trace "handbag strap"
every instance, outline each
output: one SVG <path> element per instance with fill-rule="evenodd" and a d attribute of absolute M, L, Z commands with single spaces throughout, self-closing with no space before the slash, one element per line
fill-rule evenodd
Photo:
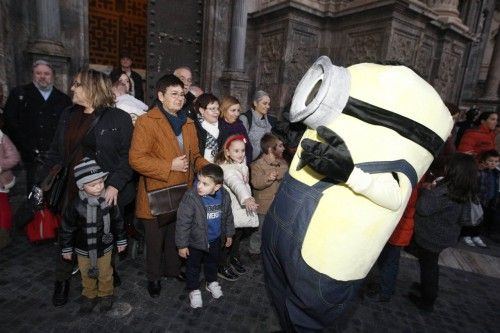
<path fill-rule="evenodd" d="M 103 111 L 98 114 L 94 119 L 86 132 L 80 139 L 77 143 L 69 156 L 69 158 L 65 164 L 64 163 L 63 168 L 69 166 L 75 157 L 78 150 L 86 137 L 94 128 L 102 117 L 106 111 L 106 108 L 104 108 Z"/>

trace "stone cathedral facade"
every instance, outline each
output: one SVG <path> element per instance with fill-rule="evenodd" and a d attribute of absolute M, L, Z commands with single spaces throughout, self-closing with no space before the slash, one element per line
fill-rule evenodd
<path fill-rule="evenodd" d="M 278 115 L 290 100 L 296 85 L 304 73 L 319 55 L 328 55 L 336 65 L 347 66 L 361 62 L 396 61 L 410 66 L 435 87 L 445 101 L 465 106 L 478 105 L 485 109 L 496 109 L 499 104 L 498 91 L 500 79 L 500 38 L 498 31 L 500 19 L 500 0 L 182 0 L 15 0 L 0 1 L 0 83 L 5 95 L 13 86 L 30 81 L 30 64 L 34 59 L 43 58 L 53 62 L 57 69 L 57 85 L 66 91 L 77 68 L 87 64 L 106 70 L 117 64 L 120 50 L 126 49 L 133 54 L 135 65 L 143 75 L 148 96 L 152 97 L 154 83 L 158 77 L 180 65 L 189 65 L 193 70 L 196 84 L 218 95 L 233 94 L 246 105 L 255 89 L 262 89 L 271 93 L 273 112 Z"/>

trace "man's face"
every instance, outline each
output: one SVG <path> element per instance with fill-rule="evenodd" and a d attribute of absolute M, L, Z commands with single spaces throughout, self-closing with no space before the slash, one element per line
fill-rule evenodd
<path fill-rule="evenodd" d="M 120 64 L 121 66 L 126 68 L 130 68 L 132 64 L 132 60 L 128 57 L 122 57 L 120 60 Z"/>
<path fill-rule="evenodd" d="M 54 77 L 52 69 L 45 65 L 41 64 L 33 68 L 33 82 L 37 87 L 41 89 L 45 89 L 49 87 L 53 84 Z"/>
<path fill-rule="evenodd" d="M 183 82 L 184 86 L 184 91 L 186 95 L 192 84 L 192 75 L 190 71 L 186 69 L 181 68 L 174 71 L 174 75 L 176 76 Z"/>

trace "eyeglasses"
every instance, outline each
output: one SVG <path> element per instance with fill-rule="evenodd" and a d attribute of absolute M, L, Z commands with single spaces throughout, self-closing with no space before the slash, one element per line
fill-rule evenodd
<path fill-rule="evenodd" d="M 214 113 L 217 112 L 219 112 L 219 108 L 217 107 L 209 107 L 211 108 L 206 108 L 206 110 L 207 110 Z"/>
<path fill-rule="evenodd" d="M 82 86 L 82 83 L 77 81 L 75 81 L 72 83 L 72 87 L 73 87 L 77 88 Z"/>

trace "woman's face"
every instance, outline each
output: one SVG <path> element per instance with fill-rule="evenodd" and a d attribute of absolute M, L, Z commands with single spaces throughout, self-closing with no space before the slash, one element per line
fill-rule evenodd
<path fill-rule="evenodd" d="M 270 108 L 270 100 L 269 96 L 264 96 L 258 101 L 254 101 L 254 105 L 255 111 L 263 115 L 266 115 L 268 112 Z"/>
<path fill-rule="evenodd" d="M 243 162 L 245 158 L 245 145 L 244 141 L 236 140 L 231 142 L 228 148 L 225 152 L 226 153 L 226 157 L 234 162 L 239 163 L 243 163 Z"/>
<path fill-rule="evenodd" d="M 126 92 L 128 93 L 130 90 L 130 82 L 129 78 L 126 74 L 122 74 L 119 78 L 119 82 L 126 87 Z"/>
<path fill-rule="evenodd" d="M 481 123 L 487 128 L 491 130 L 495 130 L 497 123 L 498 119 L 498 115 L 496 113 L 492 113 L 486 120 L 482 120 Z"/>
<path fill-rule="evenodd" d="M 181 110 L 185 100 L 184 89 L 180 86 L 168 86 L 164 93 L 158 91 L 158 98 L 162 103 L 163 107 L 169 112 L 176 113 Z"/>
<path fill-rule="evenodd" d="M 215 102 L 211 103 L 208 104 L 206 108 L 199 108 L 199 111 L 202 116 L 204 120 L 211 124 L 214 124 L 218 122 L 219 114 L 220 114 L 219 109 L 219 104 L 216 100 Z"/>
<path fill-rule="evenodd" d="M 240 104 L 234 104 L 229 107 L 224 116 L 224 120 L 228 123 L 231 124 L 235 122 L 239 118 L 240 114 Z"/>
<path fill-rule="evenodd" d="M 71 90 L 73 94 L 72 99 L 73 103 L 76 104 L 80 105 L 84 107 L 89 107 L 91 106 L 91 102 L 90 102 L 85 90 L 82 85 L 81 80 L 80 74 L 78 74 L 74 80 L 72 86 L 71 85 Z"/>

